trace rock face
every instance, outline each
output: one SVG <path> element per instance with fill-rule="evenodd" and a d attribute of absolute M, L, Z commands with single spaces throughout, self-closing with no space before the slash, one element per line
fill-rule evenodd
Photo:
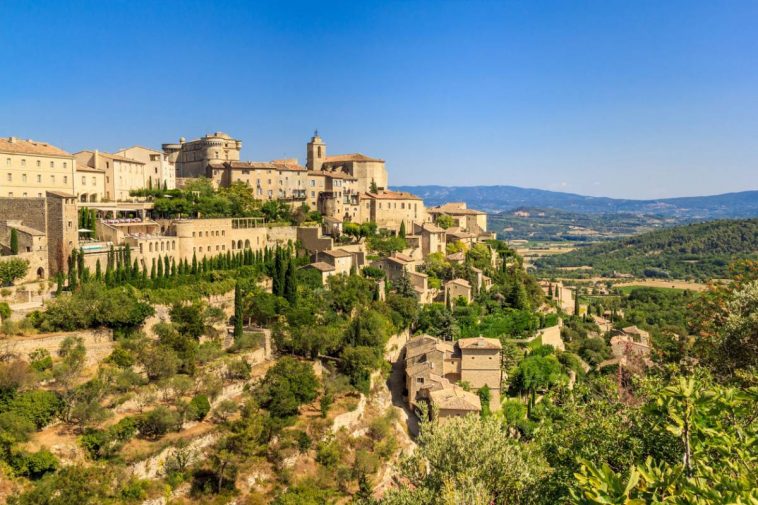
<path fill-rule="evenodd" d="M 172 446 L 164 449 L 156 455 L 133 464 L 129 468 L 135 477 L 142 479 L 155 479 L 161 475 L 168 458 L 176 454 L 178 449 Z M 189 464 L 198 461 L 203 455 L 203 450 L 213 444 L 218 438 L 218 434 L 214 433 L 210 433 L 192 440 L 183 450 L 187 451 Z"/>

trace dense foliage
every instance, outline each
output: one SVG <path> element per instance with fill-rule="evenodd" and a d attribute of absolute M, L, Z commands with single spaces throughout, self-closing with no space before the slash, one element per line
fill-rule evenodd
<path fill-rule="evenodd" d="M 732 261 L 743 258 L 758 258 L 758 218 L 748 220 L 718 221 L 695 224 L 651 232 L 628 238 L 582 247 L 568 253 L 541 258 L 536 263 L 541 275 L 550 276 L 611 276 L 615 273 L 624 273 L 642 277 L 651 277 L 706 280 L 712 278 L 726 278 L 728 273 L 728 264 Z M 591 266 L 592 270 L 560 270 L 562 267 Z"/>

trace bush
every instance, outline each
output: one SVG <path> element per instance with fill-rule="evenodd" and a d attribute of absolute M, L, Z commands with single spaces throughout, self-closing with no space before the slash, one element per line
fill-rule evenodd
<path fill-rule="evenodd" d="M 18 394 L 7 404 L 6 412 L 10 412 L 26 419 L 34 424 L 37 429 L 41 429 L 52 421 L 58 414 L 61 410 L 62 404 L 60 397 L 55 392 L 40 390 L 34 390 L 32 391 L 26 391 Z"/>
<path fill-rule="evenodd" d="M 31 367 L 37 371 L 42 372 L 52 368 L 53 364 L 52 358 L 50 354 L 47 350 L 42 348 L 38 348 L 30 353 L 29 358 Z"/>
<path fill-rule="evenodd" d="M 141 415 L 136 420 L 136 425 L 141 436 L 148 439 L 157 439 L 164 435 L 170 431 L 178 431 L 181 427 L 181 421 L 179 415 L 165 407 L 160 406 L 151 411 Z"/>
<path fill-rule="evenodd" d="M 202 421 L 207 415 L 210 411 L 211 407 L 210 403 L 207 397 L 203 395 L 198 395 L 193 397 L 189 404 L 188 415 L 191 420 Z"/>
<path fill-rule="evenodd" d="M 32 453 L 23 452 L 15 454 L 11 459 L 10 465 L 18 475 L 23 475 L 33 479 L 38 479 L 49 473 L 54 472 L 58 466 L 58 460 L 53 454 L 46 450 L 42 450 Z"/>
<path fill-rule="evenodd" d="M 11 310 L 7 302 L 0 302 L 0 318 L 4 320 L 7 319 L 11 316 Z"/>
<path fill-rule="evenodd" d="M 230 362 L 227 366 L 226 375 L 228 379 L 233 380 L 241 380 L 248 379 L 252 370 L 251 365 L 243 358 Z"/>

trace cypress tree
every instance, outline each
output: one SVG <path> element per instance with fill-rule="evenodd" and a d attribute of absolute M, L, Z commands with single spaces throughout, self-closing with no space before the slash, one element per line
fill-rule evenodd
<path fill-rule="evenodd" d="M 163 268 L 163 262 L 160 257 L 159 257 L 157 261 L 157 276 L 158 278 L 162 278 L 164 269 Z"/>
<path fill-rule="evenodd" d="M 295 265 L 291 257 L 288 263 L 285 277 L 284 290 L 285 290 L 284 295 L 288 302 L 293 305 L 296 303 L 297 295 L 297 288 L 295 274 Z"/>
<path fill-rule="evenodd" d="M 170 267 L 170 260 L 167 254 L 164 257 L 164 266 L 163 270 L 164 274 L 164 277 L 170 277 L 171 272 Z"/>
<path fill-rule="evenodd" d="M 283 275 L 284 269 L 282 263 L 282 259 L 281 254 L 277 253 L 274 260 L 272 272 L 272 291 L 274 295 L 278 296 L 282 296 L 284 292 L 283 280 L 284 276 L 280 275 L 280 271 Z"/>
<path fill-rule="evenodd" d="M 177 269 L 177 265 L 175 260 L 176 259 L 172 258 L 171 263 L 171 277 L 174 278 L 176 277 L 178 273 Z"/>
<path fill-rule="evenodd" d="M 198 271 L 198 265 L 196 255 L 193 251 L 192 264 L 191 269 L 191 273 L 192 275 L 196 275 Z"/>
<path fill-rule="evenodd" d="M 139 277 L 140 273 L 139 264 L 137 259 L 136 258 L 133 262 L 130 278 L 135 280 Z"/>
<path fill-rule="evenodd" d="M 63 287 L 65 282 L 65 278 L 62 272 L 60 270 L 56 275 L 56 292 L 55 290 L 56 295 L 58 295 L 63 291 Z"/>
<path fill-rule="evenodd" d="M 580 291 L 578 287 L 577 287 L 574 292 L 575 303 L 574 304 L 574 314 L 578 316 L 580 312 L 580 304 L 579 299 Z"/>
<path fill-rule="evenodd" d="M 131 266 L 132 262 L 131 261 L 131 249 L 128 243 L 125 246 L 123 253 L 124 257 L 124 262 L 127 272 Z"/>
<path fill-rule="evenodd" d="M 69 285 L 69 289 L 72 291 L 76 289 L 77 285 L 77 274 L 76 267 L 77 263 L 76 256 L 76 250 L 73 250 L 70 257 L 69 262 L 68 281 Z"/>
<path fill-rule="evenodd" d="M 400 225 L 399 232 L 399 237 L 401 238 L 405 238 L 406 236 L 406 231 L 405 222 L 403 221 L 402 220 Z"/>
<path fill-rule="evenodd" d="M 243 321 L 242 298 L 241 291 L 239 283 L 235 283 L 234 304 L 234 331 L 233 333 L 235 340 L 239 339 L 243 334 Z"/>
<path fill-rule="evenodd" d="M 79 279 L 82 280 L 84 276 L 85 265 L 84 264 L 84 258 L 83 251 L 79 251 L 76 256 L 77 260 L 77 268 Z"/>
<path fill-rule="evenodd" d="M 102 272 L 101 265 L 99 257 L 96 262 L 95 278 L 98 282 L 102 280 Z"/>
<path fill-rule="evenodd" d="M 156 278 L 156 261 L 154 257 L 152 260 L 152 265 L 150 275 L 151 280 Z"/>
<path fill-rule="evenodd" d="M 19 250 L 18 239 L 18 234 L 16 229 L 15 228 L 11 228 L 10 237 L 10 246 L 11 252 L 13 255 L 17 255 Z"/>

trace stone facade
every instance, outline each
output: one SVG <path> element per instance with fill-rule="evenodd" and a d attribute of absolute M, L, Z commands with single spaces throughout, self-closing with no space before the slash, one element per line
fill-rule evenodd
<path fill-rule="evenodd" d="M 80 151 L 74 155 L 78 166 L 87 167 L 96 171 L 102 171 L 104 175 L 104 196 L 100 201 L 130 201 L 134 199 L 129 193 L 133 190 L 138 190 L 146 187 L 145 166 L 143 162 L 117 155 L 96 151 Z"/>
<path fill-rule="evenodd" d="M 228 187 L 235 183 L 244 183 L 251 187 L 256 199 L 265 200 L 282 200 L 297 204 L 304 203 L 306 199 L 307 173 L 303 167 L 297 164 L 297 160 L 278 160 L 270 162 L 243 162 L 239 161 L 225 162 L 211 162 L 207 168 L 207 175 L 217 187 Z"/>
<path fill-rule="evenodd" d="M 29 140 L 22 140 L 15 137 L 0 138 L 0 166 L 2 170 L 0 177 L 0 197 L 17 198 L 44 198 L 47 191 L 54 191 L 70 193 L 74 193 L 74 180 L 75 160 L 71 154 L 47 143 Z"/>
<path fill-rule="evenodd" d="M 222 132 L 216 132 L 204 136 L 199 139 L 188 142 L 182 137 L 178 144 L 163 144 L 162 148 L 167 157 L 167 162 L 176 166 L 176 176 L 181 178 L 192 177 L 205 177 L 208 165 L 212 162 L 239 161 L 242 142 Z"/>
<path fill-rule="evenodd" d="M 487 385 L 491 392 L 492 404 L 496 409 L 499 405 L 502 378 L 501 365 L 502 346 L 497 339 L 477 338 L 461 339 L 454 343 L 442 341 L 427 334 L 408 340 L 405 349 L 405 382 L 409 406 L 418 413 L 420 403 L 425 402 L 432 407 L 432 411 L 441 419 L 481 411 L 481 406 L 478 396 L 463 389 L 457 382 L 467 383 L 474 392 Z"/>
<path fill-rule="evenodd" d="M 169 155 L 163 152 L 139 146 L 134 146 L 117 151 L 115 154 L 123 157 L 136 160 L 145 164 L 145 177 L 144 186 L 157 189 L 164 188 L 170 190 L 176 188 L 176 168 L 173 163 L 169 161 Z"/>
<path fill-rule="evenodd" d="M 361 222 L 375 222 L 378 227 L 398 232 L 403 222 L 407 233 L 411 232 L 414 223 L 421 223 L 430 221 L 422 199 L 409 193 L 389 191 L 380 191 L 376 193 L 366 193 L 361 195 Z"/>

